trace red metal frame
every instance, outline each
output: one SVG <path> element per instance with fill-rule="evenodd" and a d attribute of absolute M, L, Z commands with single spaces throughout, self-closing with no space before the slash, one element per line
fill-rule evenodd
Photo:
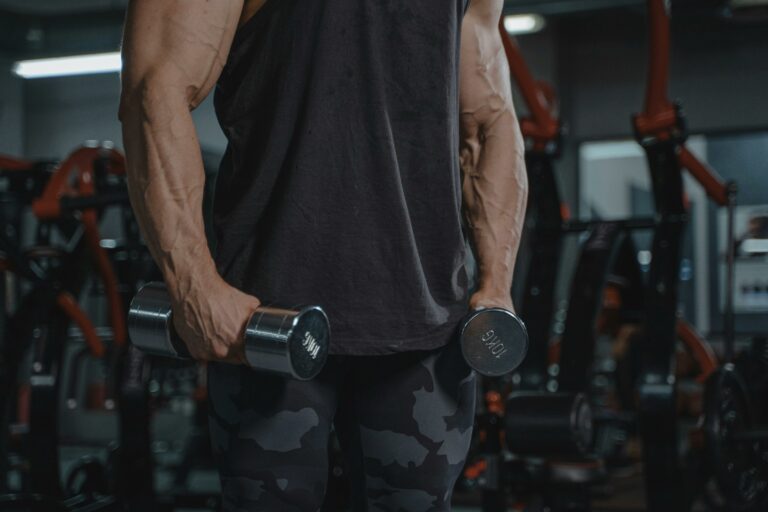
<path fill-rule="evenodd" d="M 677 109 L 669 97 L 670 38 L 670 20 L 665 0 L 648 0 L 648 13 L 650 25 L 650 45 L 648 78 L 643 112 L 635 117 L 635 129 L 640 136 L 657 138 L 663 140 L 670 140 L 679 129 L 679 118 Z M 729 189 L 723 179 L 712 169 L 702 162 L 682 144 L 678 153 L 678 161 L 701 185 L 709 196 L 717 205 L 724 206 L 728 204 Z"/>
<path fill-rule="evenodd" d="M 643 134 L 651 133 L 657 130 L 664 132 L 674 128 L 677 122 L 676 110 L 673 103 L 668 99 L 668 93 L 670 58 L 670 35 L 669 18 L 664 0 L 648 0 L 648 14 L 650 22 L 650 33 L 648 81 L 646 85 L 645 104 L 644 112 L 639 116 L 637 122 Z"/>
<path fill-rule="evenodd" d="M 0 155 L 0 169 L 4 170 L 17 171 L 23 171 L 30 170 L 34 165 L 34 163 L 26 160 L 19 159 L 5 155 Z"/>
<path fill-rule="evenodd" d="M 101 147 L 82 146 L 74 151 L 61 163 L 57 167 L 40 197 L 32 204 L 34 214 L 41 220 L 57 220 L 61 215 L 60 199 L 65 196 L 82 196 L 94 194 L 93 183 L 87 183 L 93 179 L 93 162 L 98 159 L 108 159 L 110 173 L 121 175 L 125 173 L 125 161 L 123 155 L 114 149 Z M 70 184 L 73 170 L 78 170 L 76 189 Z"/>
<path fill-rule="evenodd" d="M 508 64 L 512 75 L 518 87 L 529 110 L 530 116 L 520 120 L 522 132 L 524 136 L 533 140 L 535 149 L 542 150 L 550 143 L 558 139 L 560 132 L 560 121 L 551 113 L 553 98 L 552 90 L 545 90 L 541 83 L 535 80 L 517 44 L 507 32 L 503 25 L 503 17 L 499 24 L 499 29 Z"/>
<path fill-rule="evenodd" d="M 125 159 L 121 153 L 111 148 L 83 146 L 75 150 L 57 167 L 40 197 L 33 202 L 32 209 L 38 219 L 48 221 L 57 219 L 62 215 L 60 199 L 64 197 L 90 196 L 95 195 L 94 173 L 94 163 L 100 159 L 107 159 L 109 173 L 120 175 L 125 174 Z M 117 278 L 106 251 L 100 244 L 101 238 L 99 233 L 97 212 L 93 209 L 82 210 L 80 219 L 84 229 L 86 242 L 93 257 L 100 277 L 104 285 L 109 309 L 110 322 L 112 326 L 114 342 L 119 346 L 125 345 L 127 337 L 123 306 L 119 291 Z M 81 328 L 90 346 L 102 343 L 95 331 L 89 327 L 83 328 L 84 322 L 91 323 L 79 314 L 66 299 L 60 299 L 59 304 Z M 76 186 L 72 186 L 73 172 L 76 172 L 75 181 Z"/>

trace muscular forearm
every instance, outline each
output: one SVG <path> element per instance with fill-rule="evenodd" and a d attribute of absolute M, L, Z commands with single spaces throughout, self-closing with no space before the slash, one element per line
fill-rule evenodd
<path fill-rule="evenodd" d="M 519 248 L 527 201 L 527 184 L 522 141 L 514 112 L 503 108 L 488 125 L 474 124 L 474 134 L 464 139 L 462 154 L 462 167 L 464 171 L 463 191 L 467 217 L 478 262 L 479 278 L 479 289 L 494 297 L 507 298 L 510 292 L 517 253 Z"/>
<path fill-rule="evenodd" d="M 478 262 L 479 278 L 478 291 L 473 298 L 471 306 L 500 305 L 511 306 L 510 292 L 515 263 L 524 221 L 528 187 L 524 158 L 524 145 L 512 99 L 510 74 L 497 26 L 503 3 L 498 0 L 479 0 L 472 3 L 463 25 L 461 63 L 461 162 L 463 174 L 463 194 L 465 209 Z"/>
<path fill-rule="evenodd" d="M 172 297 L 179 299 L 194 288 L 216 276 L 216 272 L 207 243 L 202 215 L 202 203 L 205 177 L 199 144 L 187 101 L 184 95 L 165 90 L 159 85 L 143 84 L 137 91 L 125 91 L 121 108 L 124 144 L 127 157 L 129 194 L 144 237 L 153 257 L 161 269 Z"/>
<path fill-rule="evenodd" d="M 163 274 L 171 297 L 174 327 L 196 359 L 244 362 L 242 339 L 246 321 L 260 305 L 260 301 L 229 285 L 218 274 L 207 244 L 202 214 L 202 204 L 205 180 L 200 148 L 190 112 L 209 94 L 221 73 L 243 8 L 243 0 L 131 0 L 124 33 L 122 84 L 120 115 L 127 158 L 129 192 L 142 232 L 152 254 Z"/>

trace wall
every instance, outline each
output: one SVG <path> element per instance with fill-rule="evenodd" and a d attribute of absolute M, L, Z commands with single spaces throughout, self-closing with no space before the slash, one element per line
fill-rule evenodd
<path fill-rule="evenodd" d="M 744 210 L 736 209 L 736 234 L 737 240 L 745 235 L 744 221 L 739 218 L 744 211 L 755 210 L 763 213 L 768 211 L 768 131 L 758 133 L 751 133 L 720 135 L 710 138 L 708 157 L 709 161 L 725 178 L 735 180 L 739 186 L 738 204 Z M 737 331 L 751 333 L 768 333 L 768 316 L 764 307 L 751 311 L 746 311 L 739 307 L 744 297 L 741 284 L 760 285 L 763 289 L 768 288 L 768 254 L 761 257 L 737 257 L 735 270 L 737 317 Z M 710 296 L 710 308 L 713 313 L 713 322 L 718 328 L 722 326 L 721 292 L 724 282 L 722 259 L 726 245 L 725 240 L 725 211 L 711 211 L 711 225 L 717 226 L 711 245 L 711 251 L 719 262 L 720 278 L 715 284 L 718 293 Z M 756 274 L 754 279 L 749 277 L 749 273 Z"/>
<path fill-rule="evenodd" d="M 59 158 L 85 140 L 111 140 L 121 148 L 120 126 L 116 118 L 120 87 L 117 73 L 79 77 L 69 77 L 29 80 L 23 82 L 23 94 L 18 90 L 14 100 L 9 102 L 16 106 L 19 116 L 23 111 L 26 122 L 18 138 L 23 141 L 22 151 L 29 158 Z M 541 33 L 523 37 L 519 41 L 536 77 L 551 82 L 556 82 L 557 59 L 553 58 L 556 40 L 554 31 L 550 29 Z M 223 153 L 226 143 L 216 121 L 211 96 L 193 113 L 202 147 L 212 152 Z M 13 126 L 22 126 L 20 119 L 15 119 L 9 123 Z M 13 85 L 18 89 L 22 82 L 12 78 Z M 523 115 L 526 109 L 518 102 L 518 107 Z M 6 83 L 0 78 L 0 88 Z M 23 108 L 19 100 L 23 95 Z M 2 75 L 7 79 L 11 75 Z"/>
<path fill-rule="evenodd" d="M 646 60 L 646 30 L 644 17 L 634 10 L 610 14 L 553 19 L 545 31 L 518 39 L 535 77 L 555 83 L 561 99 L 570 141 L 631 136 L 629 116 L 640 108 L 643 96 Z M 767 127 L 768 123 L 768 102 L 763 100 L 768 77 L 768 36 L 754 36 L 755 32 L 730 29 L 716 38 L 700 35 L 710 29 L 682 19 L 675 23 L 673 66 L 671 81 L 673 97 L 682 99 L 693 131 L 738 130 Z M 25 124 L 19 105 L 19 80 L 0 72 L 1 112 L 0 127 L 5 127 L 0 147 L 18 147 L 21 131 L 24 151 L 29 157 L 58 157 L 85 139 L 119 139 L 119 127 L 115 117 L 119 87 L 116 74 L 25 81 L 23 85 Z M 195 114 L 203 146 L 221 152 L 225 144 L 213 117 L 211 105 L 208 101 Z M 575 198 L 575 181 L 564 175 L 565 194 Z M 562 167 L 575 170 L 576 160 L 573 154 L 566 154 Z M 8 69 L 9 62 L 0 62 L 2 68 Z M 522 115 L 525 107 L 518 106 Z"/>
<path fill-rule="evenodd" d="M 560 89 L 567 109 L 571 136 L 574 140 L 631 136 L 630 115 L 642 109 L 647 59 L 647 30 L 644 16 L 625 14 L 621 15 L 580 18 L 562 25 L 558 46 Z M 673 23 L 673 46 L 670 83 L 672 98 L 681 100 L 692 132 L 741 130 L 765 128 L 768 124 L 768 102 L 764 100 L 768 74 L 768 31 L 727 25 L 717 25 L 717 37 L 710 35 L 710 24 L 692 19 L 680 18 Z"/>
<path fill-rule="evenodd" d="M 23 152 L 23 136 L 24 116 L 22 99 L 23 95 L 23 85 L 22 81 L 9 73 L 1 72 L 6 69 L 10 70 L 12 62 L 0 58 L 0 154 L 5 154 L 13 156 L 20 156 Z"/>

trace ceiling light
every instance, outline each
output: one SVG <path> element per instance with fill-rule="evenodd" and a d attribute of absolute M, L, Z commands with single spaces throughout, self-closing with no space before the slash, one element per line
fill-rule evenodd
<path fill-rule="evenodd" d="M 11 70 L 20 77 L 31 79 L 38 78 L 119 72 L 122 67 L 121 57 L 119 52 L 83 55 L 55 58 L 27 60 L 16 62 Z"/>
<path fill-rule="evenodd" d="M 541 15 L 535 14 L 523 14 L 521 15 L 508 15 L 504 17 L 504 26 L 507 32 L 511 35 L 517 35 L 537 32 L 543 29 L 546 24 L 545 20 Z"/>

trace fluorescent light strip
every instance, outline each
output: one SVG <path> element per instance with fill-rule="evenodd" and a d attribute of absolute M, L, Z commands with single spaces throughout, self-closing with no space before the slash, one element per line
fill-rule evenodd
<path fill-rule="evenodd" d="M 12 69 L 13 73 L 21 77 L 29 79 L 39 78 L 120 72 L 122 65 L 120 52 L 72 56 L 66 57 L 29 60 L 16 62 Z"/>
<path fill-rule="evenodd" d="M 509 15 L 504 17 L 504 26 L 507 32 L 511 35 L 519 35 L 537 32 L 543 29 L 546 24 L 545 20 L 541 15 L 535 14 L 523 14 L 521 15 Z"/>
<path fill-rule="evenodd" d="M 119 72 L 122 67 L 121 57 L 119 52 L 106 53 L 20 61 L 14 64 L 12 71 L 18 76 L 29 79 L 63 76 L 68 76 Z M 504 28 L 512 35 L 517 35 L 536 32 L 544 28 L 546 22 L 542 16 L 534 14 L 504 16 Z"/>

